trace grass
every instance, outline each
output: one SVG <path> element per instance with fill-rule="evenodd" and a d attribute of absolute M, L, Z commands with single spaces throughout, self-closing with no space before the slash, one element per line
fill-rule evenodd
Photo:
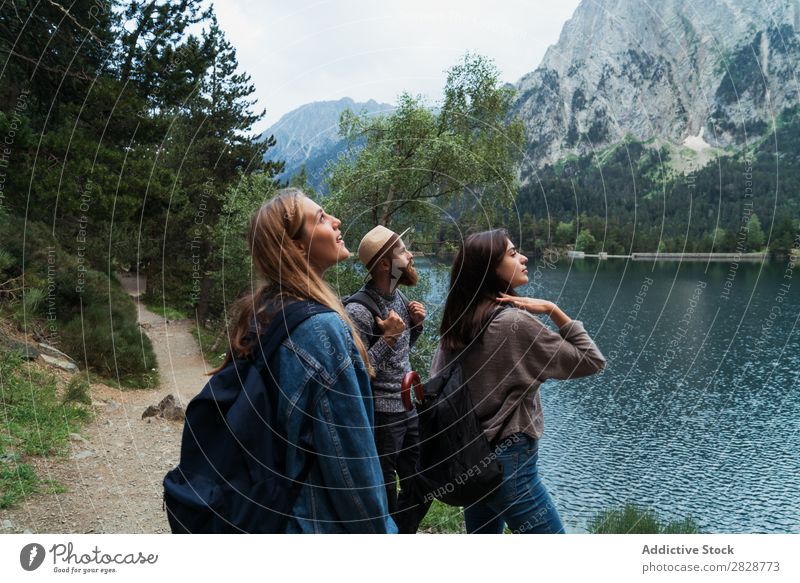
<path fill-rule="evenodd" d="M 589 522 L 589 532 L 597 534 L 694 534 L 699 533 L 699 527 L 691 516 L 678 521 L 664 522 L 651 510 L 639 507 L 632 504 L 626 504 L 623 508 L 605 510 L 595 515 Z"/>
<path fill-rule="evenodd" d="M 35 493 L 63 493 L 68 490 L 55 480 L 41 480 L 30 465 L 22 462 L 18 456 L 5 454 L 0 468 L 0 509 L 10 508 Z"/>
<path fill-rule="evenodd" d="M 222 364 L 225 357 L 225 351 L 228 345 L 227 340 L 223 340 L 219 349 L 213 353 L 210 350 L 217 338 L 217 333 L 213 330 L 194 324 L 192 327 L 192 332 L 204 358 L 211 368 L 215 368 Z"/>
<path fill-rule="evenodd" d="M 21 463 L 18 457 L 4 456 L 3 463 L 0 467 L 0 509 L 9 508 L 16 504 L 20 501 L 33 494 L 40 491 L 40 481 L 29 464 Z"/>
<path fill-rule="evenodd" d="M 698 525 L 692 517 L 670 522 L 664 522 L 651 510 L 642 508 L 632 504 L 628 504 L 620 509 L 611 509 L 599 512 L 589 522 L 589 532 L 596 534 L 695 534 L 700 532 Z M 419 532 L 432 533 L 457 534 L 466 532 L 463 517 L 463 509 L 446 505 L 434 499 L 433 504 L 419 528 Z M 505 533 L 509 532 L 507 527 Z"/>
<path fill-rule="evenodd" d="M 60 392 L 58 378 L 51 374 L 40 371 L 37 367 L 9 354 L 0 357 L 0 457 L 0 508 L 7 508 L 44 487 L 49 491 L 64 491 L 56 482 L 43 481 L 38 478 L 27 459 L 34 456 L 64 455 L 68 450 L 69 434 L 79 431 L 81 425 L 91 419 L 92 415 L 88 407 L 88 384 L 74 378 Z"/>
<path fill-rule="evenodd" d="M 153 303 L 145 302 L 145 305 L 148 310 L 169 320 L 184 320 L 189 318 L 189 316 L 183 312 L 170 306 L 166 306 L 162 303 Z"/>
<path fill-rule="evenodd" d="M 466 533 L 463 517 L 463 508 L 457 507 L 449 506 L 435 499 L 419 528 L 419 532 L 436 533 Z"/>

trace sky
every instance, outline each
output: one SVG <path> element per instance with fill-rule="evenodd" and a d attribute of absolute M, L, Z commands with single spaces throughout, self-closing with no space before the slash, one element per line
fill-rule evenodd
<path fill-rule="evenodd" d="M 500 70 L 502 82 L 514 83 L 539 65 L 548 47 L 557 41 L 562 27 L 577 7 L 579 0 L 504 0 L 492 3 L 474 0 L 339 0 L 333 1 L 217 0 L 215 7 L 220 25 L 236 49 L 240 69 L 250 74 L 256 90 L 257 110 L 266 109 L 266 116 L 253 128 L 257 132 L 263 132 L 283 115 L 306 103 L 351 97 L 357 101 L 373 100 L 393 104 L 403 91 L 424 96 L 433 104 L 440 98 L 447 70 L 468 51 L 490 57 Z"/>

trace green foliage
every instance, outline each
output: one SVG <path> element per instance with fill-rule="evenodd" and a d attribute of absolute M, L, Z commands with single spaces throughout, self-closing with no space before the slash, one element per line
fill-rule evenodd
<path fill-rule="evenodd" d="M 350 143 L 349 150 L 330 166 L 330 202 L 326 205 L 333 214 L 346 218 L 346 229 L 358 238 L 375 225 L 382 224 L 400 229 L 413 224 L 421 235 L 437 234 L 442 207 L 454 213 L 453 223 L 492 223 L 497 219 L 499 210 L 511 208 L 517 188 L 516 173 L 522 150 L 523 130 L 520 121 L 506 122 L 514 91 L 500 85 L 498 72 L 490 61 L 480 56 L 468 55 L 448 72 L 441 109 L 435 113 L 419 98 L 403 93 L 393 114 L 382 116 L 357 115 L 347 110 L 341 117 L 340 132 Z"/>
<path fill-rule="evenodd" d="M 65 406 L 73 403 L 78 404 L 91 405 L 92 401 L 89 393 L 90 385 L 88 380 L 84 377 L 78 376 L 76 375 L 71 378 L 67 384 L 63 395 L 62 402 Z"/>
<path fill-rule="evenodd" d="M 354 256 L 350 260 L 341 262 L 326 271 L 324 278 L 327 283 L 331 286 L 339 297 L 345 297 L 357 291 L 367 281 L 367 274 L 366 270 Z"/>
<path fill-rule="evenodd" d="M 216 322 L 208 327 L 196 325 L 192 327 L 192 332 L 205 360 L 212 369 L 221 365 L 225 358 L 227 345 L 226 327 L 224 323 Z"/>
<path fill-rule="evenodd" d="M 789 217 L 783 217 L 778 225 L 775 229 L 770 244 L 770 250 L 775 253 L 781 255 L 788 255 L 792 249 L 798 247 L 798 243 L 795 238 L 796 233 L 800 233 L 800 221 L 794 221 Z"/>
<path fill-rule="evenodd" d="M 747 247 L 749 251 L 760 251 L 764 247 L 765 237 L 759 218 L 754 212 L 749 218 L 746 224 L 747 230 Z"/>
<path fill-rule="evenodd" d="M 45 455 L 62 454 L 66 452 L 69 434 L 78 431 L 82 423 L 87 421 L 92 417 L 90 411 L 81 405 L 70 402 L 64 404 L 58 394 L 58 379 L 53 375 L 41 372 L 33 365 L 24 363 L 19 358 L 9 355 L 0 356 L 0 378 L 2 418 L 3 434 L 8 437 L 10 442 L 2 447 L 24 455 Z"/>
<path fill-rule="evenodd" d="M 229 192 L 242 176 L 260 172 L 271 177 L 281 170 L 282 163 L 263 163 L 263 153 L 275 144 L 273 139 L 261 141 L 248 133 L 264 112 L 254 112 L 253 86 L 248 75 L 239 71 L 235 50 L 218 25 L 212 8 L 200 0 L 128 2 L 123 6 L 106 0 L 77 0 L 69 5 L 68 19 L 59 3 L 3 3 L 0 7 L 0 49 L 9 58 L 0 75 L 0 134 L 13 137 L 5 160 L 3 193 L 26 193 L 3 199 L 11 215 L 51 226 L 51 243 L 67 254 L 84 260 L 86 268 L 109 272 L 120 267 L 146 272 L 149 284 L 147 294 L 151 303 L 165 304 L 184 312 L 198 310 L 203 320 L 209 313 L 214 283 L 212 274 L 221 269 L 220 253 L 212 241 Z M 19 306 L 17 313 L 42 307 L 26 277 L 27 306 Z M 0 280 L 0 302 L 8 295 L 7 278 Z M 1 256 L 0 273 L 15 269 Z M 225 310 L 215 306 L 217 316 Z"/>
<path fill-rule="evenodd" d="M 34 493 L 42 491 L 43 485 L 49 492 L 60 492 L 65 490 L 56 482 L 39 479 L 30 464 L 25 462 L 25 456 L 63 455 L 67 450 L 70 433 L 79 431 L 80 427 L 92 418 L 89 408 L 88 383 L 75 377 L 71 379 L 64 390 L 63 396 L 59 397 L 59 381 L 54 375 L 40 371 L 37 367 L 9 354 L 0 355 L 0 470 L 0 509 L 9 508 Z"/>
<path fill-rule="evenodd" d="M 707 252 L 736 252 L 740 229 L 746 225 L 751 211 L 759 217 L 777 217 L 774 226 L 767 223 L 752 229 L 754 239 L 745 247 L 785 255 L 792 246 L 800 212 L 800 115 L 796 107 L 781 112 L 774 130 L 748 150 L 725 156 L 687 176 L 672 171 L 669 151 L 631 140 L 593 156 L 571 157 L 554 166 L 547 166 L 536 173 L 538 178 L 520 188 L 516 214 L 507 218 L 508 225 L 522 217 L 522 233 L 532 239 L 520 241 L 522 248 L 528 248 L 539 238 L 545 246 L 569 244 L 575 236 L 574 228 L 569 236 L 566 224 L 579 218 L 580 229 L 587 229 L 596 237 L 600 249 L 613 253 L 651 252 L 660 248 L 665 251 Z M 780 173 L 776 172 L 776 157 L 780 163 Z M 769 242 L 765 235 L 772 231 Z"/>
<path fill-rule="evenodd" d="M 596 250 L 597 243 L 595 238 L 588 229 L 581 230 L 576 239 L 575 246 L 575 250 L 579 251 L 583 251 L 587 253 L 594 253 Z"/>
<path fill-rule="evenodd" d="M 237 297 L 258 287 L 259 282 L 253 268 L 247 237 L 251 219 L 255 211 L 275 194 L 277 187 L 272 177 L 268 174 L 261 173 L 244 176 L 235 186 L 231 186 L 224 196 L 224 202 L 218 219 L 209 232 L 208 240 L 212 248 L 217 249 L 219 268 L 208 272 L 209 283 L 208 302 L 211 318 L 201 319 L 198 309 L 194 334 L 207 362 L 213 367 L 220 365 L 227 347 L 226 318 L 230 316 L 228 309 Z M 201 289 L 196 286 L 191 292 L 194 304 L 198 302 Z"/>
<path fill-rule="evenodd" d="M 644 509 L 631 504 L 627 504 L 621 509 L 610 509 L 598 513 L 589 521 L 589 532 L 599 534 L 695 534 L 700 532 L 696 522 L 690 517 L 677 521 L 666 523 L 660 520 L 652 510 Z"/>
<path fill-rule="evenodd" d="M 10 508 L 20 501 L 33 494 L 39 491 L 40 480 L 36 475 L 30 465 L 21 462 L 18 456 L 13 456 L 7 455 L 8 461 L 4 460 L 0 468 L 0 509 Z"/>
<path fill-rule="evenodd" d="M 170 306 L 166 306 L 162 303 L 158 304 L 152 303 L 145 303 L 147 309 L 156 314 L 161 316 L 166 319 L 171 321 L 188 319 L 188 317 L 185 313 Z"/>
<path fill-rule="evenodd" d="M 138 326 L 135 304 L 113 279 L 88 267 L 85 260 L 64 252 L 48 228 L 41 224 L 8 217 L 0 226 L 0 249 L 14 260 L 5 273 L 16 280 L 15 286 L 22 286 L 21 267 L 25 258 L 25 285 L 18 294 L 0 293 L 0 309 L 21 327 L 38 329 L 63 351 L 102 376 L 118 380 L 123 386 L 152 387 L 157 384 L 156 363 L 151 343 Z M 17 233 L 26 232 L 25 247 Z"/>
<path fill-rule="evenodd" d="M 561 222 L 559 222 L 555 230 L 555 235 L 554 242 L 558 244 L 564 245 L 572 242 L 575 234 L 575 229 L 573 221 L 565 222 Z"/>
<path fill-rule="evenodd" d="M 208 301 L 213 314 L 224 315 L 228 306 L 243 293 L 250 291 L 258 285 L 252 263 L 247 237 L 251 219 L 256 210 L 276 193 L 276 186 L 271 176 L 264 174 L 253 174 L 244 177 L 226 192 L 218 220 L 210 230 L 208 237 L 211 248 L 217 249 L 217 269 L 208 269 L 208 276 L 211 283 L 208 293 Z M 198 289 L 195 297 L 199 302 L 199 294 L 202 290 Z"/>

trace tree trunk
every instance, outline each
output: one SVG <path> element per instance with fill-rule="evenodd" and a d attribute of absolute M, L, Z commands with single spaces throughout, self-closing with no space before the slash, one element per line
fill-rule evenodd
<path fill-rule="evenodd" d="M 394 186 L 390 186 L 385 205 L 381 217 L 379 224 L 389 228 L 389 224 L 392 214 L 390 208 L 395 196 L 395 190 Z"/>

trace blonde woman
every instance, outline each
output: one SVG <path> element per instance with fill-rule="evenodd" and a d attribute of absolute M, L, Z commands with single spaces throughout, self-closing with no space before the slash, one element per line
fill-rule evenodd
<path fill-rule="evenodd" d="M 387 501 L 373 435 L 373 421 L 368 360 L 365 348 L 337 296 L 323 279 L 325 270 L 351 255 L 342 238 L 339 221 L 297 189 L 283 189 L 273 198 L 261 206 L 252 218 L 249 239 L 254 267 L 266 281 L 251 294 L 239 301 L 239 316 L 230 336 L 232 357 L 257 356 L 259 333 L 264 331 L 273 318 L 281 317 L 284 306 L 299 300 L 311 300 L 333 310 L 311 316 L 297 326 L 268 360 L 271 370 L 277 370 L 276 384 L 280 389 L 277 404 L 277 432 L 285 441 L 285 472 L 287 476 L 300 476 L 306 468 L 307 475 L 291 511 L 286 533 L 379 533 L 396 532 L 396 527 L 388 514 Z"/>

